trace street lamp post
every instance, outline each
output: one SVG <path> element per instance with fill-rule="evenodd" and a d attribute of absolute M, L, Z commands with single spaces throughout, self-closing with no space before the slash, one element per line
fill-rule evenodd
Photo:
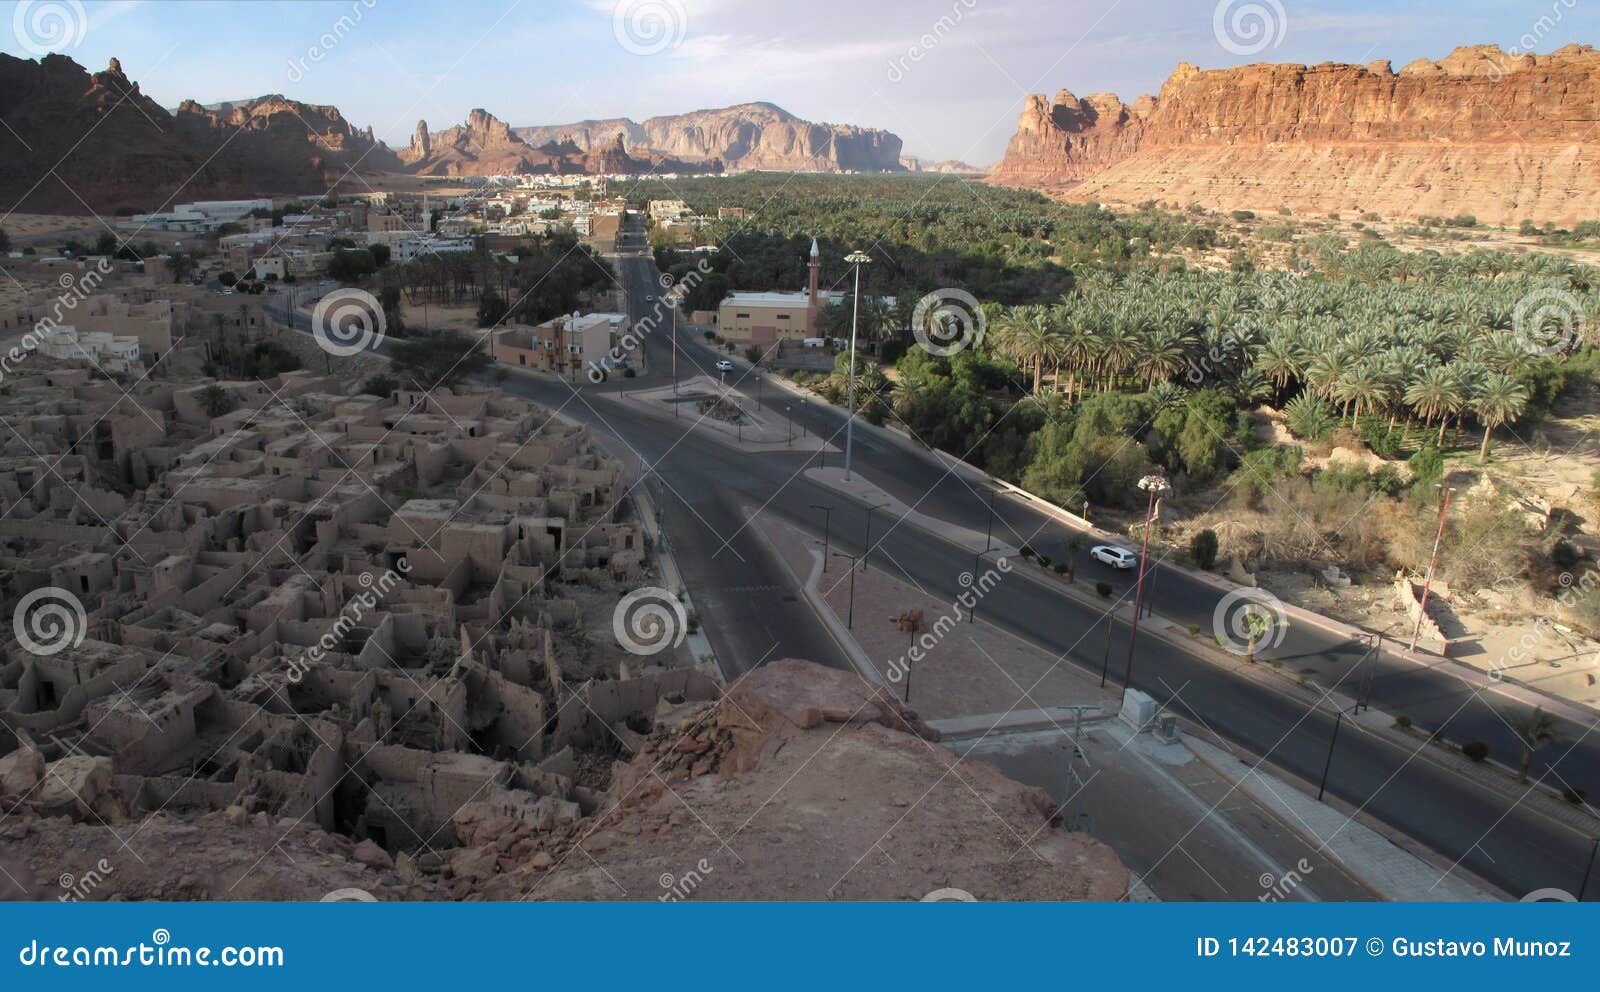
<path fill-rule="evenodd" d="M 785 409 L 787 421 L 786 435 L 787 439 L 787 446 L 792 448 L 793 434 L 792 405 L 786 404 Z"/>
<path fill-rule="evenodd" d="M 870 536 L 872 513 L 880 509 L 886 508 L 890 504 L 879 504 L 866 508 L 866 536 L 861 557 L 862 571 L 865 572 L 868 566 L 868 558 L 871 548 Z"/>
<path fill-rule="evenodd" d="M 1418 641 L 1433 578 L 1451 496 L 1455 491 L 1454 487 L 1446 488 L 1436 484 L 1436 487 L 1445 489 L 1442 502 L 1438 527 L 1425 580 L 1424 592 L 1419 605 L 1419 609 L 1409 648 L 1414 652 Z"/>
<path fill-rule="evenodd" d="M 825 575 L 827 569 L 827 562 L 830 550 L 831 514 L 831 507 L 818 504 L 810 504 L 811 508 L 822 511 L 824 515 L 824 554 L 822 566 L 822 571 Z"/>
<path fill-rule="evenodd" d="M 849 600 L 847 620 L 847 629 L 853 629 L 853 608 L 856 566 L 857 557 L 844 552 L 833 552 L 833 554 L 849 559 L 851 563 L 850 572 L 851 576 L 849 588 Z"/>
<path fill-rule="evenodd" d="M 1335 725 L 1331 736 L 1319 787 L 1317 801 L 1322 802 L 1335 746 L 1344 713 L 1341 709 L 1337 715 Z"/>
<path fill-rule="evenodd" d="M 988 505 L 989 511 L 987 525 L 985 551 L 989 550 L 993 547 L 992 542 L 992 532 L 995 515 L 995 501 L 998 494 L 998 490 L 992 487 L 988 487 L 989 496 Z"/>
<path fill-rule="evenodd" d="M 1132 621 L 1123 685 L 1124 696 L 1130 686 L 1139 617 L 1143 602 L 1143 594 L 1149 538 L 1157 496 L 1169 488 L 1165 477 L 1158 474 L 1144 476 L 1138 483 L 1139 488 L 1148 493 L 1147 510 L 1136 590 L 1135 612 Z"/>
<path fill-rule="evenodd" d="M 978 586 L 978 571 L 982 558 L 994 549 L 984 549 L 986 550 L 975 553 L 974 564 L 972 572 L 973 584 L 970 588 L 974 588 Z M 975 594 L 969 613 L 968 618 L 969 623 L 975 622 L 975 617 L 977 608 L 978 598 Z"/>
<path fill-rule="evenodd" d="M 870 257 L 857 249 L 845 257 L 845 261 L 854 265 L 854 303 L 851 332 L 848 383 L 848 406 L 846 430 L 846 443 L 844 463 L 844 479 L 849 482 L 851 478 L 853 448 L 853 424 L 855 417 L 857 335 L 859 315 L 860 283 L 860 266 L 871 262 Z"/>

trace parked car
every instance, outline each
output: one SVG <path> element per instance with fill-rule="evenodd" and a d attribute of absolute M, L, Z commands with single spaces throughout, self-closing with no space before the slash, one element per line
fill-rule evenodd
<path fill-rule="evenodd" d="M 733 362 L 727 359 L 720 359 L 715 364 L 715 368 L 720 372 L 731 372 L 735 369 Z"/>
<path fill-rule="evenodd" d="M 1090 549 L 1090 556 L 1095 559 L 1110 567 L 1120 569 L 1131 569 L 1137 565 L 1138 559 L 1133 552 L 1119 547 L 1107 545 L 1097 545 Z"/>

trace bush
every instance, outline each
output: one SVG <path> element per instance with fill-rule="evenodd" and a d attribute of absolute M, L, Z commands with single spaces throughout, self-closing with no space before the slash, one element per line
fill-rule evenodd
<path fill-rule="evenodd" d="M 386 399 L 392 396 L 399 385 L 398 381 L 392 376 L 384 374 L 379 374 L 370 377 L 362 384 L 362 393 L 373 395 Z"/>
<path fill-rule="evenodd" d="M 1323 441 L 1330 435 L 1337 423 L 1333 411 L 1325 401 L 1308 393 L 1302 393 L 1288 403 L 1284 410 L 1287 428 L 1300 440 Z"/>
<path fill-rule="evenodd" d="M 1474 762 L 1483 762 L 1489 756 L 1489 746 L 1481 740 L 1470 740 L 1461 745 L 1461 753 Z"/>
<path fill-rule="evenodd" d="M 1113 589 L 1110 583 L 1104 580 L 1096 582 L 1096 592 L 1103 598 L 1110 598 L 1112 593 Z"/>
<path fill-rule="evenodd" d="M 1190 556 L 1197 566 L 1204 570 L 1211 570 L 1216 562 L 1219 550 L 1219 541 L 1215 532 L 1210 529 L 1205 529 L 1195 535 L 1190 544 Z"/>
<path fill-rule="evenodd" d="M 1394 727 L 1400 729 L 1410 729 L 1413 723 L 1412 718 L 1405 714 L 1401 714 L 1396 717 L 1394 721 Z"/>
<path fill-rule="evenodd" d="M 752 345 L 747 347 L 744 351 L 744 356 L 747 362 L 753 365 L 759 364 L 762 356 L 762 352 L 760 348 Z"/>
<path fill-rule="evenodd" d="M 1438 448 L 1430 444 L 1424 447 L 1410 457 L 1407 463 L 1414 475 L 1414 484 L 1420 487 L 1426 487 L 1442 478 L 1444 466 L 1443 454 Z"/>
<path fill-rule="evenodd" d="M 1570 803 L 1574 805 L 1583 805 L 1587 794 L 1583 788 L 1577 787 L 1568 787 L 1563 790 L 1563 798 Z"/>
<path fill-rule="evenodd" d="M 1551 559 L 1556 566 L 1564 570 L 1570 570 L 1580 561 L 1582 554 L 1578 547 L 1569 540 L 1561 539 L 1556 542 L 1551 551 Z"/>

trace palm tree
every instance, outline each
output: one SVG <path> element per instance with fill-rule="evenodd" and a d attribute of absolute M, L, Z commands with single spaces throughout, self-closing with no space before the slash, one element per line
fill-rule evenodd
<path fill-rule="evenodd" d="M 215 384 L 203 388 L 198 397 L 200 404 L 208 417 L 214 418 L 222 416 L 232 411 L 235 405 L 233 396 L 230 392 Z"/>
<path fill-rule="evenodd" d="M 998 344 L 1003 353 L 1025 368 L 1031 365 L 1033 374 L 1032 392 L 1037 397 L 1042 391 L 1043 370 L 1046 362 L 1055 360 L 1059 354 L 1061 337 L 1053 321 L 1050 309 L 1043 306 L 1031 305 L 1011 308 L 1002 317 L 997 328 Z"/>
<path fill-rule="evenodd" d="M 1068 539 L 1065 545 L 1066 557 L 1066 577 L 1069 582 L 1075 581 L 1075 574 L 1078 557 L 1082 549 L 1083 542 L 1076 536 Z"/>
<path fill-rule="evenodd" d="M 1504 372 L 1493 372 L 1480 378 L 1474 390 L 1471 403 L 1473 410 L 1484 425 L 1485 431 L 1479 459 L 1486 462 L 1491 435 L 1494 429 L 1520 416 L 1525 409 L 1529 399 L 1528 389 L 1523 384 Z"/>
<path fill-rule="evenodd" d="M 1523 748 L 1519 771 L 1519 780 L 1526 782 L 1535 752 L 1538 748 L 1557 739 L 1557 726 L 1553 717 L 1543 711 L 1541 707 L 1536 707 L 1530 714 L 1512 713 L 1505 718 Z"/>
<path fill-rule="evenodd" d="M 1465 398 L 1458 379 L 1446 365 L 1431 365 L 1423 369 L 1405 390 L 1404 400 L 1424 421 L 1425 426 L 1431 427 L 1435 418 L 1440 418 L 1440 430 L 1439 443 L 1443 444 L 1444 426 L 1450 415 L 1461 408 Z"/>

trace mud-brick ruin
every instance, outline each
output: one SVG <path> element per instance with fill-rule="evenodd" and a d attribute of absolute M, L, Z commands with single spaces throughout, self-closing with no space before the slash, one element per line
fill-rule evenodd
<path fill-rule="evenodd" d="M 645 535 L 632 516 L 618 465 L 595 448 L 584 428 L 494 391 L 474 388 L 374 397 L 343 380 L 299 371 L 261 382 L 147 381 L 128 387 L 36 357 L 0 382 L 0 555 L 0 589 L 8 640 L 0 673 L 0 811 L 108 827 L 150 818 L 210 814 L 321 830 L 374 860 L 407 859 L 454 846 L 451 819 L 465 806 L 545 827 L 594 813 L 613 767 L 661 708 L 717 696 L 715 680 L 691 668 L 625 656 L 610 635 L 609 603 L 647 579 Z M 14 613 L 32 595 L 35 613 Z M 67 612 L 37 613 L 65 600 Z"/>

